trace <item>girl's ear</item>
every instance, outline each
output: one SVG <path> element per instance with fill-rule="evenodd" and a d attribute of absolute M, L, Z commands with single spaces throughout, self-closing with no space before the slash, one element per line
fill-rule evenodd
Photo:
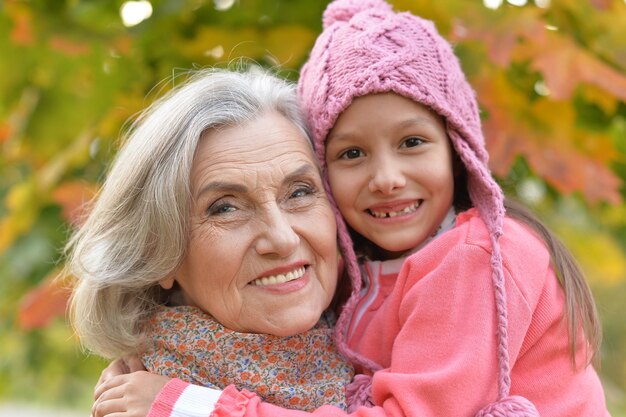
<path fill-rule="evenodd" d="M 171 275 L 159 281 L 159 284 L 163 289 L 168 290 L 172 288 L 175 282 L 175 276 L 173 275 Z"/>

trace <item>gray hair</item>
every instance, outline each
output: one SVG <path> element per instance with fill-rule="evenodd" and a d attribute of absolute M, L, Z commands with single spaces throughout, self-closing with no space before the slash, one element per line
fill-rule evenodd
<path fill-rule="evenodd" d="M 159 282 L 175 270 L 184 257 L 188 238 L 188 227 L 191 198 L 189 181 L 192 163 L 200 137 L 205 131 L 223 126 L 236 125 L 273 111 L 281 114 L 301 129 L 305 137 L 309 137 L 298 107 L 293 85 L 260 68 L 251 67 L 246 70 L 205 69 L 194 72 L 187 82 L 176 87 L 143 111 L 132 125 L 85 223 L 71 238 L 66 246 L 68 272 L 77 279 L 70 303 L 70 319 L 84 347 L 104 357 L 113 358 L 137 351 L 143 339 L 142 322 L 161 301 Z"/>

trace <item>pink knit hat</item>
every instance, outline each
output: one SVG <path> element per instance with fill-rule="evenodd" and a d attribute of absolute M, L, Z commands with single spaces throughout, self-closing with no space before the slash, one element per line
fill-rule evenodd
<path fill-rule="evenodd" d="M 323 168 L 325 184 L 328 190 L 325 157 L 325 138 L 339 116 L 351 103 L 354 98 L 375 93 L 394 92 L 429 107 L 445 119 L 448 136 L 466 169 L 468 190 L 470 198 L 490 232 L 492 247 L 491 264 L 498 318 L 497 335 L 497 352 L 500 371 L 498 383 L 498 401 L 481 410 L 476 416 L 538 416 L 536 409 L 527 399 L 509 396 L 510 382 L 510 367 L 508 354 L 506 297 L 502 262 L 498 240 L 503 231 L 504 207 L 502 191 L 491 175 L 474 91 L 469 84 L 449 43 L 440 36 L 432 22 L 408 13 L 394 13 L 390 5 L 382 0 L 337 0 L 329 4 L 323 16 L 323 29 L 312 50 L 308 62 L 303 66 L 298 86 L 299 99 L 312 132 L 317 156 Z M 352 284 L 352 292 L 337 323 L 336 336 L 337 345 L 344 355 L 372 371 L 380 370 L 381 366 L 349 349 L 346 343 L 346 331 L 360 293 L 361 279 L 352 241 L 339 211 L 335 208 L 338 225 L 340 245 Z M 359 394 L 351 386 L 350 395 L 361 395 L 369 389 L 366 381 Z M 367 378 L 360 377 L 360 383 Z"/>

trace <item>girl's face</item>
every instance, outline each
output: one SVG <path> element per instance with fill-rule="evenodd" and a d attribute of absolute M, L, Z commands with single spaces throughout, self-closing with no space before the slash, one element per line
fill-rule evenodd
<path fill-rule="evenodd" d="M 336 287 L 338 262 L 335 219 L 324 190 L 316 161 L 308 141 L 300 130 L 282 115 L 269 113 L 240 125 L 209 130 L 201 139 L 194 158 L 191 175 L 192 206 L 189 243 L 186 255 L 175 274 L 160 283 L 166 288 L 171 287 L 174 280 L 179 281 L 186 303 L 199 307 L 225 326 L 238 332 L 271 334 L 285 336 L 303 332 L 314 326 L 331 302 Z"/>
<path fill-rule="evenodd" d="M 392 93 L 359 96 L 339 117 L 326 140 L 326 159 L 331 190 L 341 212 L 348 224 L 357 232 L 392 256 L 415 248 L 436 232 L 452 205 L 454 187 L 453 152 L 442 120 L 426 107 L 402 96 Z"/>

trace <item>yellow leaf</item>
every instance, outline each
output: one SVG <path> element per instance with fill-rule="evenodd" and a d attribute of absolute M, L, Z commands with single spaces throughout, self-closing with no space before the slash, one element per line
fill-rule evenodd
<path fill-rule="evenodd" d="M 609 227 L 616 228 L 621 226 L 625 224 L 626 220 L 626 205 L 621 205 L 617 206 L 608 206 L 604 207 L 599 217 L 601 218 L 603 224 Z"/>
<path fill-rule="evenodd" d="M 117 138 L 121 132 L 120 128 L 136 114 L 148 105 L 144 99 L 144 94 L 137 91 L 124 91 L 117 95 L 115 100 L 115 104 L 109 108 L 108 112 L 101 118 L 96 129 L 96 134 L 101 137 L 106 138 Z"/>
<path fill-rule="evenodd" d="M 206 56 L 207 60 L 211 59 L 219 61 L 229 61 L 241 57 L 246 57 L 254 59 L 260 59 L 264 54 L 263 46 L 259 42 L 259 34 L 257 30 L 252 28 L 225 29 L 212 26 L 201 27 L 194 39 L 181 39 L 177 40 L 177 48 L 182 54 L 190 59 L 195 60 L 199 57 Z M 223 52 L 222 56 L 214 54 L 215 48 L 220 48 Z"/>
<path fill-rule="evenodd" d="M 312 46 L 316 36 L 314 32 L 302 26 L 281 26 L 271 29 L 267 34 L 264 40 L 268 53 L 276 59 L 278 64 L 283 67 L 288 66 L 295 67 L 299 65 L 307 54 Z"/>
<path fill-rule="evenodd" d="M 562 237 L 566 244 L 580 264 L 585 272 L 586 276 L 590 281 L 602 283 L 609 285 L 617 285 L 626 279 L 626 255 L 623 251 L 619 243 L 609 234 L 605 232 L 592 230 L 585 228 L 580 229 L 573 227 L 571 223 L 567 223 L 563 221 L 554 228 L 558 236 Z"/>
<path fill-rule="evenodd" d="M 196 37 L 192 40 L 184 39 L 179 40 L 178 49 L 188 58 L 196 60 L 200 57 L 207 57 L 207 60 L 227 62 L 242 57 L 258 60 L 272 58 L 279 65 L 283 66 L 288 64 L 294 67 L 300 64 L 310 49 L 317 34 L 304 26 L 290 25 L 276 26 L 268 30 L 259 30 L 253 27 L 230 29 L 215 27 L 202 27 L 198 32 Z"/>
<path fill-rule="evenodd" d="M 15 240 L 30 229 L 37 217 L 39 202 L 37 188 L 35 181 L 31 179 L 25 182 L 17 184 L 10 189 L 5 200 L 5 204 L 9 212 L 4 218 L 0 219 L 0 254 L 13 244 Z"/>
<path fill-rule="evenodd" d="M 607 114 L 614 114 L 615 110 L 616 110 L 618 101 L 612 94 L 610 94 L 605 90 L 593 85 L 583 85 L 581 89 L 582 93 L 586 100 L 599 106 Z"/>
<path fill-rule="evenodd" d="M 8 210 L 13 211 L 21 210 L 34 200 L 32 200 L 36 195 L 36 185 L 34 181 L 27 181 L 22 183 L 17 184 L 11 188 L 6 197 L 6 206 Z"/>

